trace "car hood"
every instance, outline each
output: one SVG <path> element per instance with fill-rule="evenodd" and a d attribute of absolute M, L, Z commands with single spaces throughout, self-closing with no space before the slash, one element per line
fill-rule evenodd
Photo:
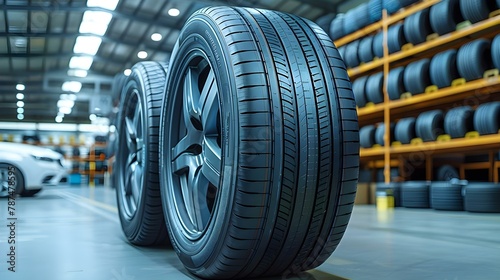
<path fill-rule="evenodd" d="M 47 148 L 40 147 L 32 145 L 26 144 L 15 143 L 5 142 L 0 142 L 0 151 L 6 151 L 21 154 L 31 155 L 39 157 L 46 157 L 54 159 L 61 159 L 63 155 Z"/>

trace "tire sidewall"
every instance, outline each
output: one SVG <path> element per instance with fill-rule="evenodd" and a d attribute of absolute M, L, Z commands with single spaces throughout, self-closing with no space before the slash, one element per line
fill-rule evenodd
<path fill-rule="evenodd" d="M 130 216 L 126 215 L 126 207 L 123 200 L 125 189 L 124 181 L 127 176 L 126 170 L 122 170 L 122 162 L 126 162 L 128 155 L 121 152 L 121 145 L 126 145 L 126 139 L 122 138 L 126 132 L 126 127 L 124 123 L 127 113 L 128 104 L 133 96 L 135 88 L 138 93 L 138 104 L 140 104 L 143 113 L 143 127 L 149 127 L 149 112 L 146 106 L 147 98 L 146 90 L 142 76 L 138 69 L 134 67 L 130 76 L 123 89 L 122 96 L 124 100 L 120 107 L 118 135 L 119 139 L 118 149 L 116 155 L 117 169 L 118 173 L 117 180 L 117 199 L 119 211 L 119 215 L 122 227 L 127 236 L 136 236 L 140 230 L 140 226 L 143 221 L 145 197 L 145 189 L 144 187 L 147 183 L 147 175 L 149 171 L 149 142 L 147 130 L 143 131 L 143 139 L 144 143 L 143 156 L 144 160 L 143 169 L 143 177 L 142 184 L 143 186 L 140 199 L 135 212 Z"/>
<path fill-rule="evenodd" d="M 161 194 L 168 231 L 174 248 L 187 269 L 199 273 L 206 262 L 210 262 L 210 258 L 217 256 L 228 228 L 233 205 L 236 181 L 236 174 L 238 163 L 238 115 L 236 103 L 234 73 L 229 65 L 230 58 L 222 36 L 218 31 L 218 27 L 207 16 L 199 14 L 190 19 L 186 24 L 173 50 L 167 81 L 166 93 L 161 116 L 160 146 L 160 173 Z M 200 52 L 209 63 L 214 72 L 219 92 L 222 138 L 221 175 L 212 216 L 204 233 L 196 240 L 188 239 L 178 217 L 173 196 L 174 179 L 172 175 L 170 150 L 177 142 L 170 137 L 171 123 L 179 122 L 182 115 L 177 113 L 174 107 L 177 99 L 183 97 L 177 96 L 183 80 L 187 64 L 195 56 L 194 51 Z"/>

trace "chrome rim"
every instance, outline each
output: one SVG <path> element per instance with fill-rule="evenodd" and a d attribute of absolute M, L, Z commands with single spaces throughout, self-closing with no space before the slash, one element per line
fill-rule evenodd
<path fill-rule="evenodd" d="M 188 63 L 178 87 L 177 97 L 174 102 L 180 121 L 171 124 L 171 170 L 173 179 L 172 194 L 178 217 L 187 237 L 192 240 L 199 238 L 207 228 L 214 213 L 220 181 L 222 152 L 221 143 L 221 128 L 219 96 L 215 73 L 205 58 L 201 55 L 195 56 Z"/>
<path fill-rule="evenodd" d="M 9 184 L 8 168 L 2 166 L 1 168 L 0 166 L 0 192 L 8 191 Z"/>
<path fill-rule="evenodd" d="M 124 118 L 122 119 L 121 139 L 120 138 L 121 148 L 120 153 L 122 154 L 120 184 L 122 184 L 121 193 L 125 212 L 130 219 L 136 212 L 141 199 L 141 195 L 143 186 L 145 160 L 145 149 L 144 136 L 146 135 L 143 124 L 144 120 L 144 115 L 142 103 L 138 91 L 134 89 L 126 101 L 124 109 Z"/>

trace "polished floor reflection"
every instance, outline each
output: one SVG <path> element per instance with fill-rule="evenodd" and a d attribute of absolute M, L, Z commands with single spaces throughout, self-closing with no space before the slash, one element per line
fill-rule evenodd
<path fill-rule="evenodd" d="M 176 279 L 196 279 L 185 270 L 173 251 L 166 248 L 144 248 L 132 246 L 126 242 L 122 234 L 117 214 L 114 189 L 100 187 L 57 187 L 44 190 L 34 198 L 18 198 L 16 202 L 16 273 L 8 272 L 7 255 L 8 242 L 7 213 L 7 200 L 0 199 L 0 279 Z M 398 209 L 391 211 L 378 211 L 372 206 L 356 206 L 347 233 L 333 256 L 319 268 L 295 277 L 297 279 L 500 279 L 500 214 L 475 214 L 463 212 L 440 212 L 428 209 Z M 282 279 L 278 277 L 266 280 Z"/>

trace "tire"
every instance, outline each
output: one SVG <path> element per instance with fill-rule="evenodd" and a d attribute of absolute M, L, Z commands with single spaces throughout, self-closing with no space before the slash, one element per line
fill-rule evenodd
<path fill-rule="evenodd" d="M 359 132 L 360 142 L 360 146 L 364 148 L 372 148 L 375 143 L 376 127 L 373 125 L 369 125 L 367 126 L 361 127 Z"/>
<path fill-rule="evenodd" d="M 355 198 L 359 159 L 359 138 L 355 102 L 345 67 L 328 35 L 313 23 L 293 15 L 277 12 L 246 8 L 212 7 L 198 10 L 186 22 L 172 53 L 160 126 L 161 193 L 171 242 L 187 270 L 199 277 L 213 279 L 244 278 L 277 275 L 285 276 L 316 267 L 327 259 L 339 243 L 346 229 Z"/>
<path fill-rule="evenodd" d="M 355 80 L 352 84 L 352 88 L 357 106 L 360 108 L 365 106 L 367 102 L 366 97 L 366 83 L 368 79 L 368 76 L 364 76 Z"/>
<path fill-rule="evenodd" d="M 500 35 L 497 35 L 493 40 L 492 42 L 491 49 L 492 60 L 495 68 L 498 69 L 500 69 Z"/>
<path fill-rule="evenodd" d="M 494 213 L 500 213 L 500 185 L 493 183 L 486 183 L 470 182 L 468 186 L 465 187 L 464 196 L 464 206 L 465 210 L 471 212 Z"/>
<path fill-rule="evenodd" d="M 464 21 L 463 17 L 460 10 L 460 0 L 445 0 L 434 5 L 430 9 L 430 23 L 433 31 L 440 35 L 443 35 L 455 31 L 458 24 Z"/>
<path fill-rule="evenodd" d="M 462 193 L 467 184 L 467 181 L 460 181 L 456 179 L 454 180 L 439 182 L 432 182 L 430 189 L 431 208 L 436 210 L 455 211 L 464 211 L 464 201 Z"/>
<path fill-rule="evenodd" d="M 380 123 L 377 128 L 375 134 L 375 143 L 380 145 L 383 146 L 385 145 L 384 137 L 385 133 L 385 125 L 384 123 Z M 389 143 L 391 143 L 394 139 L 394 130 L 395 126 L 394 123 L 391 123 L 390 126 L 390 139 Z"/>
<path fill-rule="evenodd" d="M 15 166 L 10 164 L 4 163 L 0 163 L 0 197 L 9 197 L 9 188 L 14 189 L 16 194 L 19 194 L 23 196 L 31 196 L 39 192 L 42 189 L 36 190 L 25 190 L 24 177 L 20 170 Z M 30 195 L 31 191 L 34 194 Z"/>
<path fill-rule="evenodd" d="M 469 106 L 464 106 L 462 107 L 458 107 L 454 108 L 447 112 L 444 121 L 444 130 L 446 134 L 450 135 L 451 138 L 461 138 L 465 137 L 466 133 L 474 129 L 473 118 L 474 120 L 474 110 Z"/>
<path fill-rule="evenodd" d="M 337 40 L 341 38 L 346 35 L 343 28 L 345 14 L 338 14 L 337 15 L 331 22 L 329 32 L 330 38 L 333 40 Z"/>
<path fill-rule="evenodd" d="M 500 102 L 496 101 L 497 102 L 493 102 L 482 104 L 477 108 L 474 117 L 474 127 L 475 131 L 479 132 L 480 135 L 497 134 L 500 129 Z"/>
<path fill-rule="evenodd" d="M 374 34 L 373 45 L 373 50 L 375 57 L 382 58 L 384 57 L 383 35 L 383 32 L 380 32 L 375 35 Z"/>
<path fill-rule="evenodd" d="M 401 5 L 399 0 L 383 0 L 383 9 L 386 9 L 388 13 L 388 14 L 392 14 L 396 12 L 400 9 L 401 9 Z"/>
<path fill-rule="evenodd" d="M 451 86 L 452 81 L 460 77 L 458 72 L 457 65 L 457 50 L 451 49 L 438 54 L 433 57 L 430 63 L 429 69 L 430 73 L 430 77 L 432 84 L 438 86 L 438 88 L 443 88 Z"/>
<path fill-rule="evenodd" d="M 426 87 L 431 84 L 429 72 L 430 60 L 428 59 L 424 59 L 408 64 L 404 72 L 404 85 L 408 92 L 412 93 L 414 95 L 420 94 L 425 92 Z"/>
<path fill-rule="evenodd" d="M 120 220 L 123 232 L 128 241 L 134 245 L 147 246 L 167 243 L 167 235 L 160 194 L 159 185 L 158 150 L 159 133 L 158 128 L 159 123 L 161 102 L 164 92 L 166 72 L 161 64 L 154 62 L 142 62 L 132 66 L 132 74 L 128 77 L 122 92 L 118 125 L 118 148 L 116 156 L 117 190 L 117 203 Z"/>
<path fill-rule="evenodd" d="M 402 46 L 407 43 L 407 42 L 404 36 L 404 31 L 403 33 L 404 26 L 402 23 L 398 23 L 389 27 L 388 32 L 387 38 L 389 54 L 391 54 L 400 51 Z"/>
<path fill-rule="evenodd" d="M 402 7 L 406 7 L 420 1 L 421 0 L 399 0 L 400 3 Z"/>
<path fill-rule="evenodd" d="M 465 20 L 469 20 L 472 23 L 476 23 L 488 18 L 490 13 L 495 9 L 493 1 L 489 0 L 460 0 L 460 8 L 462 15 Z"/>
<path fill-rule="evenodd" d="M 401 206 L 408 208 L 430 208 L 429 186 L 429 182 L 425 181 L 409 181 L 401 184 Z"/>
<path fill-rule="evenodd" d="M 359 50 L 360 41 L 358 40 L 347 45 L 346 47 L 344 59 L 345 63 L 346 64 L 348 68 L 353 68 L 359 66 L 360 62 L 360 60 L 358 56 L 358 48 Z"/>
<path fill-rule="evenodd" d="M 358 25 L 356 22 L 356 18 L 357 18 L 355 9 L 351 9 L 345 13 L 345 16 L 343 22 L 343 33 L 346 35 L 353 33 L 358 30 Z"/>
<path fill-rule="evenodd" d="M 401 188 L 400 183 L 394 182 L 387 184 L 381 182 L 376 184 L 376 196 L 380 196 L 380 195 L 384 196 L 388 195 L 394 197 L 394 206 L 397 207 L 401 207 Z"/>
<path fill-rule="evenodd" d="M 382 0 L 370 0 L 368 3 L 369 14 L 370 22 L 373 23 L 374 23 L 381 20 L 382 16 Z"/>
<path fill-rule="evenodd" d="M 413 45 L 417 45 L 426 41 L 427 36 L 432 33 L 432 29 L 430 24 L 429 15 L 429 9 L 425 9 L 418 12 L 407 17 L 404 23 L 404 35 L 407 41 L 413 44 Z"/>
<path fill-rule="evenodd" d="M 431 141 L 435 141 L 440 134 L 441 136 L 444 132 L 444 116 L 442 110 L 431 110 L 433 111 L 428 111 L 420 114 L 417 118 L 415 128 L 417 137 L 421 138 L 425 142 Z"/>
<path fill-rule="evenodd" d="M 468 81 L 474 80 L 482 78 L 485 71 L 493 68 L 491 60 L 491 48 L 490 41 L 486 39 L 478 39 L 462 46 L 459 50 L 457 56 L 457 66 L 460 76 L 464 78 Z"/>
<path fill-rule="evenodd" d="M 388 95 L 390 100 L 395 100 L 399 99 L 402 94 L 406 92 L 406 90 L 404 84 L 404 75 L 405 67 L 403 66 L 401 67 L 395 68 L 391 70 L 390 71 L 388 75 L 387 82 L 387 89 Z"/>
<path fill-rule="evenodd" d="M 357 30 L 359 30 L 365 27 L 370 24 L 370 19 L 369 8 L 367 3 L 362 3 L 354 9 L 354 19 L 356 24 Z"/>
<path fill-rule="evenodd" d="M 449 181 L 453 179 L 459 179 L 459 175 L 458 170 L 454 167 L 450 165 L 443 165 L 437 169 L 437 174 L 435 179 L 438 181 Z"/>
<path fill-rule="evenodd" d="M 336 17 L 335 14 L 331 13 L 325 15 L 320 17 L 315 21 L 317 25 L 323 29 L 326 33 L 329 33 L 330 27 L 332 20 Z"/>
<path fill-rule="evenodd" d="M 372 61 L 374 59 L 373 48 L 373 36 L 367 36 L 360 41 L 358 52 L 358 56 L 360 60 L 360 62 L 364 62 L 364 63 Z"/>
<path fill-rule="evenodd" d="M 369 76 L 366 83 L 365 88 L 366 97 L 369 102 L 373 102 L 375 104 L 384 103 L 383 86 L 384 79 L 383 72 L 380 72 Z"/>
<path fill-rule="evenodd" d="M 409 118 L 405 118 L 400 120 L 396 123 L 395 130 L 395 140 L 400 142 L 403 144 L 410 144 L 412 139 L 416 137 L 415 131 L 415 127 L 416 119 L 411 117 Z"/>

